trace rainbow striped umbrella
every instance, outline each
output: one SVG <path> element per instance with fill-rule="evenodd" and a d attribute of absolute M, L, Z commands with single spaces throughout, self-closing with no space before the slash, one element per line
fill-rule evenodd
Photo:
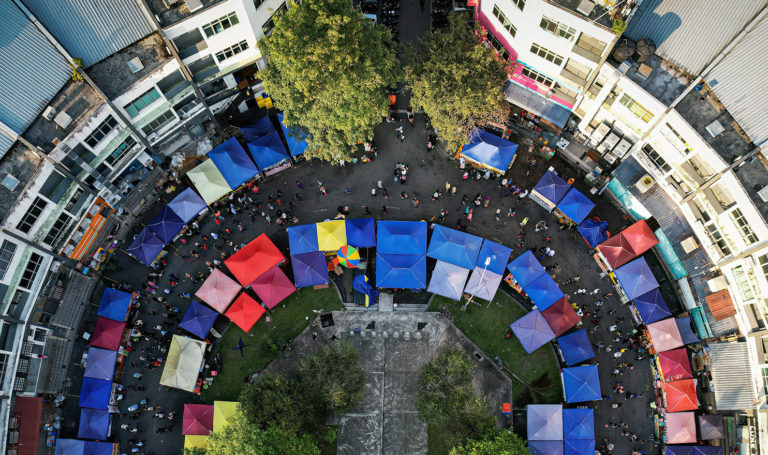
<path fill-rule="evenodd" d="M 355 248 L 349 245 L 344 245 L 337 252 L 339 263 L 344 266 L 348 268 L 356 268 L 360 261 L 360 256 L 359 251 Z"/>

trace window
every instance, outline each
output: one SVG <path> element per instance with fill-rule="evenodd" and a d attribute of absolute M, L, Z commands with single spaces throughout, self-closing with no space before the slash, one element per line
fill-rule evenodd
<path fill-rule="evenodd" d="M 9 364 L 10 357 L 9 354 L 4 353 L 0 353 L 0 384 L 3 384 L 5 381 L 5 377 Z M 6 324 L 1 324 L 4 325 Z"/>
<path fill-rule="evenodd" d="M 650 144 L 645 144 L 642 149 L 646 155 L 662 173 L 666 173 L 671 171 L 670 165 L 652 148 Z"/>
<path fill-rule="evenodd" d="M 136 140 L 132 136 L 128 136 L 120 145 L 115 148 L 112 153 L 106 157 L 104 161 L 109 165 L 113 166 L 130 150 L 136 145 Z"/>
<path fill-rule="evenodd" d="M 637 117 L 643 121 L 647 123 L 655 116 L 649 112 L 649 111 L 640 105 L 632 98 L 625 94 L 619 100 L 620 104 L 625 107 L 629 110 Z"/>
<path fill-rule="evenodd" d="M 219 62 L 223 61 L 248 49 L 248 45 L 247 41 L 241 41 L 241 42 L 232 46 L 221 51 L 216 53 L 216 57 Z"/>
<path fill-rule="evenodd" d="M 176 119 L 176 118 L 169 109 L 158 117 L 149 122 L 146 126 L 142 127 L 142 131 L 145 135 L 149 135 L 159 130 L 164 126 Z"/>
<path fill-rule="evenodd" d="M 731 255 L 731 251 L 727 243 L 727 242 L 718 229 L 714 224 L 710 224 L 706 226 L 707 234 L 710 240 L 721 252 L 725 256 Z"/>
<path fill-rule="evenodd" d="M 283 3 L 270 17 L 264 24 L 262 27 L 263 32 L 265 36 L 269 36 L 274 28 L 275 24 L 275 19 L 287 9 L 286 3 Z"/>
<path fill-rule="evenodd" d="M 568 40 L 572 40 L 575 35 L 577 31 L 573 28 L 559 22 L 553 19 L 548 18 L 544 15 L 540 23 L 540 27 L 545 30 L 556 36 L 564 38 Z"/>
<path fill-rule="evenodd" d="M 538 83 L 545 85 L 549 87 L 554 86 L 554 81 L 550 78 L 546 76 L 539 72 L 527 67 L 523 67 L 521 74 L 526 77 L 532 79 Z"/>
<path fill-rule="evenodd" d="M 494 5 L 493 12 L 494 16 L 498 19 L 502 26 L 510 33 L 513 38 L 516 34 L 516 28 L 507 18 L 496 5 Z"/>
<path fill-rule="evenodd" d="M 743 267 L 740 265 L 733 268 L 733 272 L 735 280 L 745 302 L 748 301 L 754 300 L 755 296 L 751 285 L 748 277 Z"/>
<path fill-rule="evenodd" d="M 660 129 L 662 134 L 681 154 L 686 155 L 693 151 L 689 144 L 687 142 L 669 123 L 665 123 L 664 127 Z"/>
<path fill-rule="evenodd" d="M 16 244 L 12 243 L 5 239 L 0 247 L 0 280 L 3 279 L 9 267 L 14 254 L 16 248 Z"/>
<path fill-rule="evenodd" d="M 762 374 L 764 389 L 765 393 L 768 394 L 768 368 L 762 368 Z"/>
<path fill-rule="evenodd" d="M 522 11 L 523 10 L 525 6 L 526 0 L 511 0 L 512 3 L 516 6 Z"/>
<path fill-rule="evenodd" d="M 751 245 L 757 242 L 758 239 L 751 227 L 740 210 L 741 209 L 735 208 L 730 214 L 730 216 L 737 227 L 744 241 L 747 245 Z"/>
<path fill-rule="evenodd" d="M 124 108 L 127 113 L 131 118 L 135 118 L 139 113 L 141 111 L 161 97 L 157 89 L 153 87 L 153 88 L 143 94 L 124 107 Z"/>
<path fill-rule="evenodd" d="M 495 36 L 489 33 L 487 36 L 487 40 L 491 45 L 497 52 L 500 58 L 505 61 L 509 59 L 509 54 L 507 50 Z"/>
<path fill-rule="evenodd" d="M 116 120 L 110 115 L 84 140 L 86 144 L 93 148 L 107 136 L 118 124 Z"/>
<path fill-rule="evenodd" d="M 48 203 L 40 197 L 38 195 L 17 225 L 16 228 L 20 231 L 28 234 L 32 227 L 38 219 L 40 215 L 47 205 Z"/>
<path fill-rule="evenodd" d="M 61 213 L 51 228 L 42 243 L 53 246 L 58 242 L 59 238 L 64 231 L 65 227 L 70 223 L 71 217 L 65 213 Z"/>
<path fill-rule="evenodd" d="M 77 204 L 80 200 L 81 196 L 84 194 L 84 190 L 80 187 L 78 187 L 73 195 L 68 202 L 64 209 L 66 212 L 74 213 L 74 209 Z"/>
<path fill-rule="evenodd" d="M 557 65 L 561 65 L 563 61 L 563 57 L 535 43 L 533 43 L 531 47 L 530 52 L 537 55 L 542 58 L 551 62 Z"/>
<path fill-rule="evenodd" d="M 239 23 L 239 21 L 235 12 L 232 12 L 227 15 L 220 18 L 207 24 L 203 25 L 203 30 L 207 37 L 211 37 Z"/>
<path fill-rule="evenodd" d="M 19 283 L 19 286 L 26 289 L 30 289 L 33 283 L 39 269 L 43 261 L 43 257 L 36 253 L 32 253 Z"/>

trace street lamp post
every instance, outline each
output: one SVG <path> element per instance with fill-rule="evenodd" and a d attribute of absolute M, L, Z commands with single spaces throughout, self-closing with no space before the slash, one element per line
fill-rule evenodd
<path fill-rule="evenodd" d="M 479 281 L 482 285 L 483 281 L 484 275 L 486 271 L 492 260 L 492 257 L 495 258 L 495 254 L 491 256 L 487 256 L 484 262 L 484 267 Z M 470 298 L 465 303 L 462 307 L 462 311 L 466 311 L 466 310 L 474 295 L 470 295 Z"/>

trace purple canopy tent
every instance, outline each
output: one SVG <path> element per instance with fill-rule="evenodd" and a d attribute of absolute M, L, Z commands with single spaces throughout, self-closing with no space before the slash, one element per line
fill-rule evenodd
<path fill-rule="evenodd" d="M 85 368 L 84 377 L 107 380 L 112 380 L 114 375 L 117 356 L 117 351 L 91 347 L 88 351 L 86 364 Z"/>
<path fill-rule="evenodd" d="M 186 223 L 195 218 L 207 206 L 201 197 L 191 188 L 187 188 L 179 194 L 172 200 L 168 203 L 167 207 L 171 209 L 184 223 Z"/>
<path fill-rule="evenodd" d="M 615 274 L 627 297 L 631 300 L 649 292 L 659 287 L 659 285 L 645 259 L 640 257 L 616 269 Z"/>
<path fill-rule="evenodd" d="M 562 415 L 563 409 L 561 404 L 529 404 L 526 409 L 527 419 L 527 439 L 530 441 L 555 441 L 563 439 L 563 419 Z"/>
<path fill-rule="evenodd" d="M 552 330 L 546 320 L 538 309 L 535 309 L 509 325 L 520 342 L 524 349 L 529 354 L 545 344 L 555 338 L 554 332 Z"/>
<path fill-rule="evenodd" d="M 205 305 L 193 300 L 184 315 L 178 326 L 190 333 L 204 340 L 213 325 L 219 313 Z"/>
<path fill-rule="evenodd" d="M 183 229 L 186 223 L 170 208 L 166 205 L 158 215 L 149 222 L 148 227 L 150 229 L 156 234 L 158 238 L 167 243 L 171 242 L 176 235 Z"/>
<path fill-rule="evenodd" d="M 153 234 L 148 228 L 144 228 L 134 240 L 127 250 L 127 253 L 135 258 L 144 265 L 150 266 L 155 259 L 160 253 L 165 245 L 163 241 Z"/>
<path fill-rule="evenodd" d="M 659 288 L 656 288 L 635 298 L 633 302 L 644 323 L 649 324 L 671 316 L 671 314 Z"/>
<path fill-rule="evenodd" d="M 318 251 L 290 256 L 294 279 L 294 283 L 297 288 L 324 284 L 329 282 L 327 263 L 324 254 Z"/>

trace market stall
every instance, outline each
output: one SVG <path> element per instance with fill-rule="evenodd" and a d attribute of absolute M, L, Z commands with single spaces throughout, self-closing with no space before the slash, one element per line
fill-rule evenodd
<path fill-rule="evenodd" d="M 195 340 L 191 338 L 178 335 L 174 335 L 171 341 L 167 356 L 160 380 L 160 384 L 164 386 L 181 389 L 190 392 L 194 392 L 197 386 L 197 379 L 202 367 L 204 360 L 204 356 L 207 346 L 205 342 Z"/>
<path fill-rule="evenodd" d="M 298 156 L 304 153 L 308 147 L 308 143 L 306 139 L 309 135 L 300 129 L 295 128 L 290 129 L 285 126 L 283 113 L 278 113 L 277 117 L 281 127 L 289 153 L 293 157 Z"/>
<path fill-rule="evenodd" d="M 372 218 L 364 218 L 362 219 L 345 219 L 346 228 L 347 244 L 359 248 L 376 247 L 376 241 L 375 220 Z"/>
<path fill-rule="evenodd" d="M 238 402 L 224 401 L 214 401 L 213 428 L 213 432 L 220 432 L 235 421 L 236 415 L 237 417 Z"/>
<path fill-rule="evenodd" d="M 262 234 L 257 237 L 224 261 L 224 263 L 241 285 L 247 286 L 264 273 L 273 267 L 283 262 L 285 258 L 279 250 L 269 238 L 266 234 Z"/>
<path fill-rule="evenodd" d="M 161 254 L 165 245 L 166 244 L 147 228 L 144 228 L 134 240 L 128 248 L 127 253 L 146 266 L 152 266 Z"/>
<path fill-rule="evenodd" d="M 90 346 L 94 347 L 98 347 L 114 351 L 119 349 L 126 326 L 126 322 L 120 322 L 107 318 L 99 317 L 94 326 L 90 341 Z"/>
<path fill-rule="evenodd" d="M 110 350 L 94 347 L 90 347 L 88 350 L 84 373 L 84 377 L 107 380 L 113 380 L 115 373 L 116 362 L 118 353 L 114 350 Z"/>
<path fill-rule="evenodd" d="M 243 292 L 229 308 L 225 314 L 230 320 L 241 328 L 244 332 L 248 332 L 266 311 L 261 305 L 252 298 Z"/>
<path fill-rule="evenodd" d="M 458 301 L 461 299 L 463 289 L 469 274 L 469 269 L 464 268 L 444 261 L 438 260 L 433 270 L 427 291 L 439 295 Z"/>
<path fill-rule="evenodd" d="M 186 311 L 178 327 L 202 339 L 206 338 L 216 319 L 219 314 L 218 312 L 194 300 L 193 300 Z"/>
<path fill-rule="evenodd" d="M 595 357 L 595 352 L 585 330 L 582 329 L 557 338 L 557 342 L 560 353 L 567 366 L 573 366 Z"/>
<path fill-rule="evenodd" d="M 329 282 L 328 269 L 326 258 L 322 252 L 314 251 L 290 256 L 293 273 L 295 286 L 299 288 L 325 284 Z"/>
<path fill-rule="evenodd" d="M 514 160 L 518 145 L 500 137 L 481 129 L 476 129 L 470 135 L 466 143 L 462 148 L 459 155 L 473 165 L 482 169 L 486 169 L 499 174 L 504 174 L 507 170 Z"/>
<path fill-rule="evenodd" d="M 587 217 L 594 207 L 595 205 L 589 198 L 575 188 L 571 188 L 557 204 L 556 208 L 559 213 L 575 224 L 579 224 Z"/>
<path fill-rule="evenodd" d="M 561 178 L 550 168 L 542 177 L 532 190 L 528 197 L 547 210 L 551 212 L 563 198 L 571 188 L 569 184 Z"/>
<path fill-rule="evenodd" d="M 80 408 L 88 408 L 106 411 L 108 409 L 112 387 L 112 381 L 108 380 L 92 378 L 84 378 L 82 383 L 79 401 Z"/>
<path fill-rule="evenodd" d="M 609 238 L 607 227 L 607 222 L 588 218 L 579 223 L 577 230 L 590 248 L 594 248 Z"/>
<path fill-rule="evenodd" d="M 640 316 L 644 324 L 649 324 L 671 316 L 671 313 L 663 297 L 659 288 L 655 288 L 648 292 L 634 298 L 632 303 Z"/>
<path fill-rule="evenodd" d="M 508 264 L 507 268 L 519 285 L 524 288 L 531 283 L 546 273 L 545 269 L 539 262 L 531 251 L 527 249 L 527 251 L 513 260 Z"/>
<path fill-rule="evenodd" d="M 191 188 L 187 188 L 168 203 L 167 207 L 171 209 L 185 224 L 198 216 L 207 206 L 204 200 Z"/>
<path fill-rule="evenodd" d="M 213 270 L 194 295 L 217 311 L 223 314 L 242 288 L 239 284 L 216 267 Z"/>
<path fill-rule="evenodd" d="M 198 404 L 184 404 L 182 424 L 182 435 L 209 435 L 213 428 L 214 409 L 214 405 Z"/>
<path fill-rule="evenodd" d="M 307 225 L 301 225 L 287 228 L 286 230 L 288 235 L 289 245 L 289 250 L 291 255 L 315 252 L 319 251 L 318 240 L 318 231 L 315 224 L 309 224 Z"/>
<path fill-rule="evenodd" d="M 268 309 L 272 309 L 296 291 L 296 287 L 294 285 L 279 266 L 274 266 L 262 274 L 252 282 L 249 286 L 259 297 Z"/>
<path fill-rule="evenodd" d="M 377 253 L 376 258 L 376 286 L 383 288 L 408 289 L 422 289 L 426 288 L 426 256 L 423 254 L 391 254 Z"/>
<path fill-rule="evenodd" d="M 427 225 L 425 222 L 380 220 L 377 224 L 377 241 L 376 246 L 378 254 L 398 254 L 405 255 L 410 254 L 421 255 L 425 255 L 427 251 Z"/>
<path fill-rule="evenodd" d="M 97 314 L 98 316 L 108 318 L 120 322 L 124 322 L 126 319 L 134 297 L 134 294 L 122 291 L 112 288 L 105 288 L 102 296 Z"/>
<path fill-rule="evenodd" d="M 427 256 L 437 260 L 449 263 L 467 269 L 472 269 L 475 265 L 482 245 L 483 239 L 468 233 L 449 228 L 436 224 L 434 227 L 427 252 Z"/>
<path fill-rule="evenodd" d="M 545 273 L 534 280 L 524 287 L 523 288 L 528 296 L 538 308 L 540 310 L 544 310 L 555 302 L 563 297 L 564 295 L 555 282 L 549 275 Z"/>
<path fill-rule="evenodd" d="M 645 259 L 641 257 L 630 262 L 620 267 L 615 270 L 615 275 L 621 287 L 627 298 L 631 300 L 660 287 Z"/>
<path fill-rule="evenodd" d="M 239 187 L 249 180 L 257 176 L 259 171 L 242 146 L 235 137 L 231 137 L 220 144 L 208 153 L 208 157 L 211 159 L 226 181 L 230 188 L 235 189 Z"/>
<path fill-rule="evenodd" d="M 166 243 L 172 242 L 177 235 L 184 229 L 186 223 L 169 207 L 165 206 L 157 216 L 150 221 L 147 227 L 161 240 Z"/>
<path fill-rule="evenodd" d="M 561 373 L 565 399 L 566 403 L 575 403 L 598 400 L 602 400 L 598 370 L 598 365 L 585 365 L 576 367 L 564 368 Z"/>
<path fill-rule="evenodd" d="M 490 302 L 494 297 L 502 280 L 502 275 L 496 273 L 488 270 L 483 266 L 475 266 L 464 289 L 465 293 L 470 295 Z"/>
<path fill-rule="evenodd" d="M 316 223 L 317 239 L 318 249 L 321 251 L 336 251 L 343 246 L 347 244 L 346 225 L 345 220 L 333 220 Z"/>
<path fill-rule="evenodd" d="M 527 440 L 529 441 L 562 441 L 564 435 L 563 408 L 561 404 L 528 404 L 526 410 Z"/>
<path fill-rule="evenodd" d="M 652 342 L 655 352 L 658 353 L 682 347 L 683 343 L 680 333 L 674 318 L 669 318 L 647 325 L 647 331 Z"/>
<path fill-rule="evenodd" d="M 555 336 L 548 324 L 538 309 L 534 309 L 517 320 L 509 326 L 520 342 L 524 350 L 529 354 L 555 338 Z"/>
<path fill-rule="evenodd" d="M 562 335 L 576 325 L 581 322 L 581 319 L 571 305 L 566 296 L 564 296 L 541 312 L 544 317 L 556 336 Z"/>
<path fill-rule="evenodd" d="M 232 189 L 213 161 L 209 159 L 189 170 L 186 175 L 189 179 L 206 204 L 210 205 L 232 191 Z"/>
<path fill-rule="evenodd" d="M 109 438 L 111 427 L 111 420 L 110 413 L 106 410 L 81 408 L 80 413 L 80 418 L 78 426 L 78 438 L 83 439 L 105 440 Z"/>
<path fill-rule="evenodd" d="M 483 238 L 483 242 L 477 257 L 475 266 L 485 267 L 492 272 L 503 275 L 505 271 L 512 250 L 510 248 L 495 242 Z M 490 259 L 487 266 L 486 265 L 486 261 Z"/>

